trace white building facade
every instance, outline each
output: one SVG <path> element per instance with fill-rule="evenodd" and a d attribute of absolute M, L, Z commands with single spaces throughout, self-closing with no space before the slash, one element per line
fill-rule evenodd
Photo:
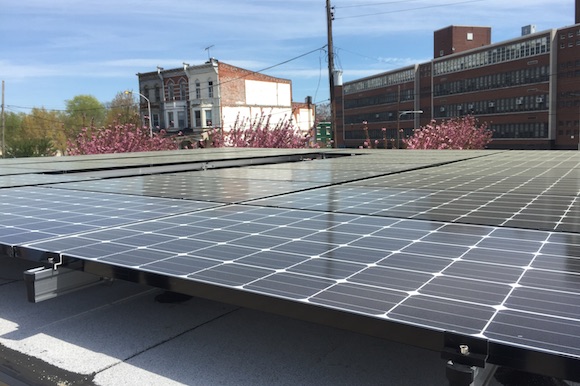
<path fill-rule="evenodd" d="M 156 72 L 138 74 L 140 93 L 150 100 L 153 125 L 156 129 L 164 129 L 170 132 L 191 129 L 198 132 L 212 128 L 219 127 L 227 131 L 235 125 L 237 120 L 251 121 L 262 116 L 269 116 L 271 124 L 275 125 L 281 122 L 291 122 L 295 129 L 307 134 L 314 124 L 315 109 L 309 99 L 303 103 L 292 103 L 292 85 L 290 80 L 268 76 L 220 62 L 214 58 L 201 65 L 191 65 L 184 63 L 182 68 L 168 69 L 158 68 Z M 141 110 L 143 115 L 147 115 L 147 104 L 142 97 Z"/>

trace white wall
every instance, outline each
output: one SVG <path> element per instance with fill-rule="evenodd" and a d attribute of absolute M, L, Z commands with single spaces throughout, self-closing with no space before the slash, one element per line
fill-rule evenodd
<path fill-rule="evenodd" d="M 301 108 L 294 112 L 294 123 L 296 127 L 300 129 L 303 133 L 307 133 L 313 127 L 315 118 L 314 110 L 315 108 L 313 104 L 311 109 L 305 108 Z"/>
<path fill-rule="evenodd" d="M 309 121 L 308 114 L 308 109 L 301 109 L 292 116 L 292 111 L 290 107 L 270 108 L 246 106 L 241 106 L 237 107 L 222 107 L 223 123 L 222 127 L 227 131 L 234 125 L 237 116 L 249 118 L 253 121 L 256 116 L 260 117 L 262 113 L 266 115 L 272 114 L 270 121 L 272 125 L 276 125 L 282 118 L 287 121 L 292 118 L 295 129 L 305 134 L 309 131 L 314 122 L 314 107 L 310 111 L 311 113 Z"/>
<path fill-rule="evenodd" d="M 269 106 L 284 106 L 291 107 L 291 84 L 269 82 L 250 80 L 245 80 L 246 98 L 246 105 Z"/>
<path fill-rule="evenodd" d="M 289 107 L 276 108 L 249 106 L 241 106 L 237 107 L 222 107 L 223 121 L 223 129 L 229 130 L 231 126 L 233 126 L 239 113 L 240 118 L 250 118 L 251 120 L 262 115 L 272 115 L 270 122 L 274 125 L 278 123 L 282 119 L 290 120 L 291 116 L 291 108 Z"/>

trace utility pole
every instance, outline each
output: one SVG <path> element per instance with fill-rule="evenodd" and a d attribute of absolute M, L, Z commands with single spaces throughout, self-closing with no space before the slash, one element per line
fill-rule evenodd
<path fill-rule="evenodd" d="M 334 103 L 335 103 L 334 90 L 334 62 L 332 26 L 332 22 L 334 18 L 334 7 L 331 7 L 330 0 L 326 0 L 327 20 L 327 37 L 328 41 L 327 45 L 328 53 L 328 64 L 329 78 L 330 100 L 331 123 L 333 131 L 333 136 L 334 144 L 333 148 L 337 146 L 337 138 L 336 115 Z"/>
<path fill-rule="evenodd" d="M 5 82 L 6 81 L 2 80 L 2 95 L 1 106 L 1 110 L 0 114 L 1 116 L 0 121 L 1 119 L 2 140 L 2 149 L 1 147 L 2 154 L 2 158 L 5 158 Z"/>

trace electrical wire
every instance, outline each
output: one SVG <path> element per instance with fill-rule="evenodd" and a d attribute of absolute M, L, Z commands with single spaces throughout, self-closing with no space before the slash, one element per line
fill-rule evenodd
<path fill-rule="evenodd" d="M 415 1 L 424 1 L 422 0 L 397 0 L 399 1 L 394 1 L 384 2 L 360 4 L 352 5 L 339 6 L 335 6 L 333 7 L 337 9 L 352 8 L 356 8 L 370 6 L 384 5 L 388 5 L 402 3 L 407 3 Z"/>
<path fill-rule="evenodd" d="M 339 17 L 335 17 L 335 20 L 342 20 L 346 19 L 359 18 L 373 16 L 388 14 L 406 12 L 434 8 L 450 6 L 477 2 L 486 1 L 484 0 L 469 0 L 467 1 L 463 1 L 452 3 L 446 3 L 434 5 L 425 6 L 395 10 L 388 11 L 382 12 L 377 12 L 366 14 L 355 15 L 349 16 Z"/>
<path fill-rule="evenodd" d="M 309 55 L 315 52 L 323 51 L 326 46 L 327 45 L 317 48 L 294 57 L 283 61 L 278 63 L 256 71 L 249 71 L 245 74 L 236 78 L 229 79 L 226 81 L 217 83 L 217 86 L 239 80 L 247 77 L 253 75 L 258 74 L 283 65 Z M 71 110 L 76 113 L 81 112 L 85 112 L 101 110 L 108 110 L 114 108 L 130 107 L 132 105 L 126 106 L 116 106 L 112 107 L 103 105 L 102 107 L 98 107 L 85 109 L 77 109 Z M 6 105 L 6 107 L 10 107 L 20 109 L 28 109 L 26 110 L 39 109 L 36 107 L 29 107 L 13 105 Z M 42 109 L 52 112 L 71 112 L 70 110 L 66 109 Z M 204 87 L 199 90 L 205 90 L 209 89 L 209 87 Z"/>
<path fill-rule="evenodd" d="M 317 95 L 320 87 L 322 75 L 322 53 L 326 51 L 322 50 L 319 53 L 319 73 L 318 80 L 314 95 L 313 100 L 316 101 Z"/>

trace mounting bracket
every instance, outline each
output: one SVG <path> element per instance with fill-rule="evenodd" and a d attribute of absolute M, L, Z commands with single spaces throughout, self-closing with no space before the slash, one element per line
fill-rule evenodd
<path fill-rule="evenodd" d="M 67 268 L 53 264 L 53 267 L 41 267 L 30 269 L 24 272 L 24 281 L 26 286 L 28 301 L 35 303 L 46 300 L 100 283 L 104 280 L 102 277 L 81 271 Z"/>
<path fill-rule="evenodd" d="M 464 335 L 453 332 L 446 331 L 444 334 L 444 347 L 441 354 L 442 358 L 447 360 L 446 369 L 446 375 L 450 386 L 484 386 L 490 383 L 497 366 L 486 364 L 488 354 L 488 341 L 482 338 Z"/>

